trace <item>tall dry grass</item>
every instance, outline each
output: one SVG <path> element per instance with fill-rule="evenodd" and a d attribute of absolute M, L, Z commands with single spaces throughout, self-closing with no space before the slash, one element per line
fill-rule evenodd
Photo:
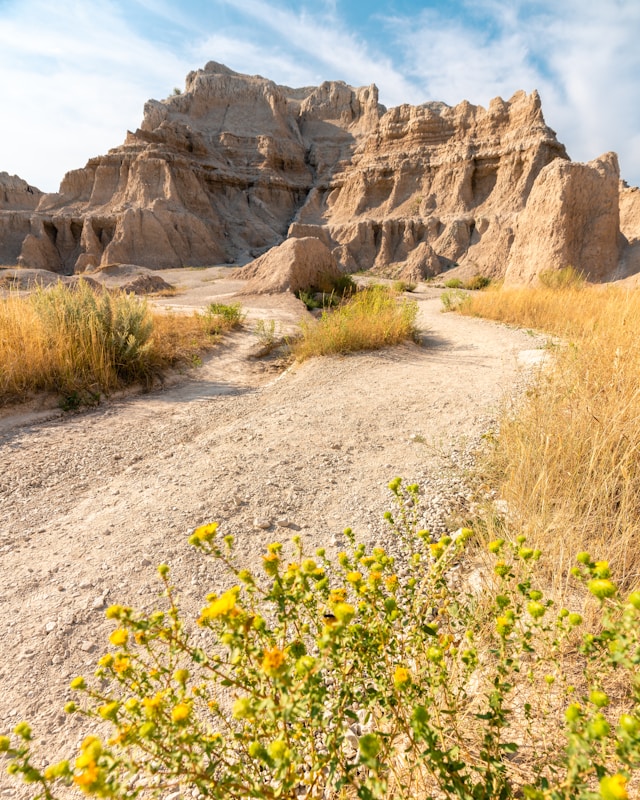
<path fill-rule="evenodd" d="M 96 294 L 87 283 L 81 281 L 72 289 L 61 283 L 48 289 L 38 287 L 28 296 L 13 294 L 0 300 L 0 404 L 18 402 L 37 392 L 54 392 L 69 406 L 98 399 L 99 395 L 131 383 L 150 384 L 164 369 L 191 360 L 215 341 L 215 336 L 229 326 L 217 315 L 172 316 L 153 313 L 145 301 L 129 294 L 104 292 Z"/>
<path fill-rule="evenodd" d="M 637 337 L 640 318 L 640 292 L 613 288 L 573 286 L 560 290 L 546 288 L 497 290 L 480 294 L 464 302 L 461 312 L 545 331 L 560 337 L 563 343 L 552 348 L 554 359 L 530 390 L 516 414 L 505 414 L 488 469 L 493 480 L 498 480 L 502 497 L 508 502 L 513 523 L 552 556 L 558 568 L 573 560 L 577 552 L 586 549 L 601 558 L 607 558 L 628 586 L 640 583 L 640 344 Z"/>
<path fill-rule="evenodd" d="M 295 357 L 302 361 L 314 356 L 346 353 L 355 351 L 377 349 L 413 338 L 416 332 L 415 321 L 417 314 L 417 302 L 402 298 L 394 291 L 382 286 L 371 286 L 356 293 L 334 310 L 326 309 L 319 320 L 301 324 L 301 337 L 292 347 Z"/>

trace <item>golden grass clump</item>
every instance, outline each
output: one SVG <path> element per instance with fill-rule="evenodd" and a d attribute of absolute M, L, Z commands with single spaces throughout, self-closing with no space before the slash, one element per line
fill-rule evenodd
<path fill-rule="evenodd" d="M 213 336 L 232 326 L 216 315 L 175 316 L 153 313 L 146 302 L 130 294 L 106 292 L 97 293 L 83 280 L 70 288 L 61 283 L 47 289 L 38 287 L 28 296 L 12 294 L 0 300 L 0 404 L 18 402 L 37 392 L 52 392 L 60 395 L 63 403 L 70 406 L 97 400 L 101 394 L 131 383 L 149 384 L 165 369 L 181 362 L 188 362 L 214 342 Z"/>
<path fill-rule="evenodd" d="M 585 550 L 607 557 L 628 585 L 638 585 L 640 573 L 640 355 L 637 324 L 640 319 L 640 291 L 574 285 L 557 291 L 549 288 L 509 289 L 488 292 L 469 298 L 460 311 L 547 332 L 562 337 L 562 343 L 553 348 L 553 365 L 544 370 L 515 415 L 505 413 L 490 464 L 500 483 L 501 496 L 508 502 L 513 523 L 552 556 L 557 568 L 571 562 L 578 551 Z"/>
<path fill-rule="evenodd" d="M 355 351 L 377 349 L 402 342 L 415 336 L 415 321 L 417 313 L 417 305 L 414 301 L 400 298 L 397 293 L 383 286 L 372 286 L 359 291 L 334 310 L 326 310 L 318 321 L 301 323 L 302 338 L 293 345 L 293 353 L 299 361 L 315 356 L 346 353 Z"/>

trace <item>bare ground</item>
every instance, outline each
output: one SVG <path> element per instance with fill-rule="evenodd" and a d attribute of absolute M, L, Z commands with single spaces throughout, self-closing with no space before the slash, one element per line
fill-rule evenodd
<path fill-rule="evenodd" d="M 225 533 L 237 535 L 239 559 L 255 563 L 269 541 L 286 539 L 297 529 L 311 546 L 339 547 L 343 528 L 349 524 L 363 541 L 384 544 L 387 533 L 381 517 L 389 502 L 386 483 L 397 474 L 422 485 L 426 525 L 442 532 L 452 509 L 466 501 L 464 473 L 471 445 L 494 424 L 499 403 L 517 393 L 526 363 L 537 359 L 533 351 L 544 343 L 526 333 L 484 321 L 442 314 L 437 293 L 423 286 L 414 296 L 419 301 L 422 344 L 408 344 L 378 352 L 318 359 L 279 372 L 271 362 L 250 357 L 257 343 L 251 320 L 273 317 L 285 332 L 303 312 L 293 299 L 245 298 L 250 320 L 197 370 L 159 392 L 113 400 L 83 413 L 41 420 L 21 412 L 0 417 L 0 728 L 7 730 L 22 719 L 29 719 L 47 757 L 67 757 L 87 727 L 62 712 L 71 676 L 92 673 L 112 626 L 104 620 L 104 608 L 115 601 L 151 610 L 159 601 L 155 565 L 169 562 L 185 611 L 196 616 L 206 593 L 224 588 L 223 577 L 185 541 L 193 526 L 218 519 Z M 227 297 L 238 288 L 213 271 L 183 270 L 184 293 L 160 301 L 165 305 L 195 307 Z M 27 797 L 4 772 L 0 773 L 0 797 Z"/>

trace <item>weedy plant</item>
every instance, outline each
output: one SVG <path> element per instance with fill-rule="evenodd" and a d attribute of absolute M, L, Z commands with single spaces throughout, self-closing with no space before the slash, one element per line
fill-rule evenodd
<path fill-rule="evenodd" d="M 258 339 L 259 346 L 259 357 L 266 356 L 278 347 L 282 340 L 277 336 L 276 325 L 276 321 L 272 319 L 267 320 L 263 319 L 259 319 L 255 325 L 254 331 Z"/>
<path fill-rule="evenodd" d="M 453 288 L 442 292 L 440 299 L 443 306 L 443 310 L 447 312 L 461 310 L 469 300 L 469 294 L 461 289 L 457 288 Z"/>
<path fill-rule="evenodd" d="M 148 385 L 167 368 L 183 363 L 190 363 L 203 351 L 213 345 L 216 336 L 239 323 L 241 316 L 239 306 L 210 307 L 206 314 L 176 315 L 154 313 L 144 299 L 122 292 L 95 292 L 88 282 L 80 281 L 73 288 L 60 283 L 50 288 L 37 287 L 28 297 L 12 294 L 0 300 L 0 403 L 20 401 L 33 392 L 44 391 L 57 393 L 64 409 L 98 401 L 101 395 L 124 385 L 137 382 Z"/>
<path fill-rule="evenodd" d="M 240 326 L 244 319 L 245 315 L 239 303 L 232 304 L 210 303 L 202 315 L 204 323 L 210 333 L 216 335 Z"/>
<path fill-rule="evenodd" d="M 392 290 L 400 294 L 406 292 L 410 293 L 414 292 L 417 287 L 416 283 L 409 282 L 401 280 L 393 281 Z"/>
<path fill-rule="evenodd" d="M 93 797 L 144 798 L 169 791 L 196 791 L 209 799 L 357 797 L 367 800 L 431 797 L 490 800 L 524 797 L 536 800 L 625 800 L 636 791 L 640 761 L 640 592 L 621 598 L 606 565 L 581 552 L 574 573 L 578 585 L 597 605 L 589 627 L 578 612 L 560 608 L 537 585 L 539 554 L 521 536 L 513 544 L 498 539 L 487 546 L 493 564 L 480 588 L 470 591 L 455 571 L 473 533 L 468 529 L 436 541 L 418 527 L 419 488 L 396 479 L 390 484 L 397 506 L 384 516 L 395 538 L 392 549 L 366 548 L 345 530 L 348 548 L 333 559 L 322 549 L 307 555 L 300 537 L 293 538 L 290 551 L 277 541 L 267 547 L 260 570 L 247 570 L 235 562 L 233 536 L 221 537 L 215 522 L 196 529 L 189 542 L 227 567 L 230 588 L 208 596 L 196 623 L 207 635 L 195 637 L 182 617 L 167 565 L 159 566 L 167 607 L 148 616 L 116 604 L 106 611 L 115 626 L 108 651 L 99 661 L 95 679 L 75 678 L 70 685 L 80 696 L 65 709 L 112 728 L 109 738 L 87 735 L 75 759 L 39 767 L 31 747 L 33 732 L 25 721 L 0 739 L 0 748 L 9 759 L 9 771 L 34 785 L 34 795 L 49 800 L 68 784 Z"/>

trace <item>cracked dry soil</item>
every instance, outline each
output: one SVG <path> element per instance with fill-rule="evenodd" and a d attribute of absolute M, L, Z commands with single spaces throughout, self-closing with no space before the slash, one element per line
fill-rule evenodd
<path fill-rule="evenodd" d="M 188 534 L 196 525 L 218 519 L 224 532 L 236 535 L 238 559 L 249 565 L 258 561 L 268 541 L 287 539 L 298 529 L 311 550 L 324 545 L 330 551 L 340 547 L 342 530 L 349 524 L 362 541 L 383 545 L 388 535 L 381 515 L 389 506 L 388 481 L 397 474 L 422 486 L 426 526 L 442 532 L 451 509 L 467 499 L 463 471 L 472 444 L 493 425 L 500 402 L 517 394 L 523 373 L 523 355 L 543 344 L 522 331 L 480 320 L 442 313 L 437 291 L 422 286 L 416 294 L 423 341 L 374 352 L 311 360 L 278 373 L 248 354 L 257 341 L 249 323 L 212 354 L 202 368 L 161 391 L 109 401 L 94 409 L 41 421 L 22 415 L 0 418 L 0 717 L 2 733 L 24 718 L 33 725 L 35 740 L 48 760 L 71 756 L 89 723 L 61 711 L 72 695 L 68 681 L 77 674 L 91 676 L 113 626 L 104 619 L 104 607 L 117 602 L 148 610 L 160 605 L 156 564 L 168 562 L 185 614 L 194 619 L 208 592 L 228 588 L 213 564 L 187 545 Z M 31 795 L 1 768 L 0 797 L 23 798 Z M 278 306 L 267 309 L 266 316 L 278 318 Z"/>

